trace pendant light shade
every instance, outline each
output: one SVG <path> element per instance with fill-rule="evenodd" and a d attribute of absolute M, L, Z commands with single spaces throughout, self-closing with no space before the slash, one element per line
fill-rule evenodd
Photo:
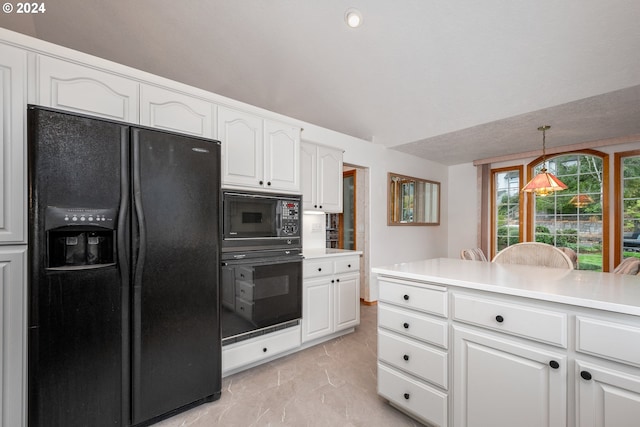
<path fill-rule="evenodd" d="M 567 189 L 567 186 L 555 176 L 547 171 L 545 163 L 546 136 L 546 132 L 551 126 L 546 125 L 538 128 L 538 130 L 543 132 L 543 150 L 542 161 L 543 167 L 538 174 L 529 181 L 522 190 L 524 192 L 532 192 L 542 197 L 546 196 L 556 191 Z"/>

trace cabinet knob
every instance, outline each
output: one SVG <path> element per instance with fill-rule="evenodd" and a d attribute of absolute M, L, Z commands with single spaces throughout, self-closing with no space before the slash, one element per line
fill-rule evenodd
<path fill-rule="evenodd" d="M 560 365 L 559 364 L 557 361 L 553 360 L 552 359 L 549 363 L 549 366 L 554 369 L 558 369 Z"/>
<path fill-rule="evenodd" d="M 403 297 L 405 301 L 408 301 L 409 299 L 409 295 L 405 294 Z"/>
<path fill-rule="evenodd" d="M 498 314 L 495 318 L 495 319 L 498 323 L 502 323 L 504 320 L 503 316 L 499 315 Z"/>
<path fill-rule="evenodd" d="M 403 354 L 403 358 L 405 361 L 409 361 L 409 355 L 405 354 L 404 356 Z"/>
<path fill-rule="evenodd" d="M 321 266 L 320 268 L 319 266 L 318 271 L 321 272 L 322 270 Z"/>
<path fill-rule="evenodd" d="M 320 205 L 319 208 L 322 209 L 322 205 Z"/>
<path fill-rule="evenodd" d="M 404 398 L 407 400 L 409 400 L 410 396 L 410 394 L 408 393 L 404 393 Z"/>
<path fill-rule="evenodd" d="M 587 371 L 581 371 L 580 374 L 581 377 L 586 380 L 590 380 L 592 379 L 592 375 Z"/>
<path fill-rule="evenodd" d="M 331 283 L 335 283 L 335 280 L 333 279 L 332 278 Z"/>
<path fill-rule="evenodd" d="M 318 205 L 314 205 L 314 208 L 318 208 Z"/>
<path fill-rule="evenodd" d="M 349 265 L 346 267 L 351 268 L 351 264 L 347 264 Z"/>
<path fill-rule="evenodd" d="M 265 348 L 267 347 L 263 348 L 263 352 L 267 353 L 265 352 L 267 352 L 267 348 Z"/>
<path fill-rule="evenodd" d="M 271 182 L 267 182 L 267 185 L 270 186 L 271 186 Z"/>
<path fill-rule="evenodd" d="M 340 282 L 340 279 L 336 279 L 336 282 Z"/>
<path fill-rule="evenodd" d="M 404 328 L 407 329 L 409 328 L 409 324 L 405 322 L 403 325 Z"/>
<path fill-rule="evenodd" d="M 263 185 L 263 181 L 261 179 L 259 182 L 260 185 Z"/>

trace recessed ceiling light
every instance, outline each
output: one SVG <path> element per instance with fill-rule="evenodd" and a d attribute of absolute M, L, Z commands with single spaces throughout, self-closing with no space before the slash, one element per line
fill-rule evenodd
<path fill-rule="evenodd" d="M 355 28 L 359 27 L 362 23 L 362 15 L 359 10 L 351 8 L 345 12 L 345 21 L 349 27 L 354 28 Z"/>

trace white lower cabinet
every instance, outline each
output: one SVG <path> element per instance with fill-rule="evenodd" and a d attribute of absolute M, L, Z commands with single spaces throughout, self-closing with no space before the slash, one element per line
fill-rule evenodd
<path fill-rule="evenodd" d="M 26 384 L 26 332 L 27 328 L 26 299 L 27 288 L 26 267 L 26 246 L 5 246 L 0 248 L 0 378 L 1 382 L 0 393 L 0 426 L 9 427 L 21 427 L 27 424 L 25 408 Z"/>
<path fill-rule="evenodd" d="M 478 332 L 454 326 L 453 368 L 454 385 L 453 404 L 455 409 L 454 422 L 455 427 L 501 427 L 524 426 L 553 427 L 566 426 L 567 390 L 567 356 L 560 352 L 552 351 L 540 346 L 525 344 L 494 334 Z"/>
<path fill-rule="evenodd" d="M 640 376 L 618 369 L 605 367 L 600 363 L 585 362 L 578 360 L 575 365 L 576 389 L 576 407 L 577 427 L 637 427 L 640 422 Z"/>
<path fill-rule="evenodd" d="M 349 255 L 305 260 L 303 266 L 303 297 L 302 342 L 309 342 L 321 338 L 330 337 L 335 333 L 353 328 L 360 323 L 360 302 L 359 291 L 360 287 L 359 274 L 359 255 Z"/>

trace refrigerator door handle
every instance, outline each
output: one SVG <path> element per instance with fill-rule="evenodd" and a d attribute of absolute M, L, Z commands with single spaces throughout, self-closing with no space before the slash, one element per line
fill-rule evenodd
<path fill-rule="evenodd" d="M 121 133 L 121 139 L 120 150 L 121 154 L 120 181 L 120 203 L 117 222 L 116 242 L 117 250 L 117 256 L 121 274 L 122 283 L 125 284 L 129 282 L 129 259 L 127 239 L 128 229 L 127 231 L 128 217 L 128 213 L 130 201 L 129 195 L 130 189 L 129 177 L 128 173 L 129 163 L 128 132 L 128 128 L 122 128 Z"/>
<path fill-rule="evenodd" d="M 146 233 L 145 220 L 141 196 L 140 161 L 140 145 L 138 132 L 134 129 L 132 133 L 133 151 L 133 160 L 132 164 L 133 180 L 133 209 L 136 216 L 138 241 L 138 251 L 134 268 L 133 287 L 140 287 L 142 282 L 143 268 L 146 255 Z"/>

